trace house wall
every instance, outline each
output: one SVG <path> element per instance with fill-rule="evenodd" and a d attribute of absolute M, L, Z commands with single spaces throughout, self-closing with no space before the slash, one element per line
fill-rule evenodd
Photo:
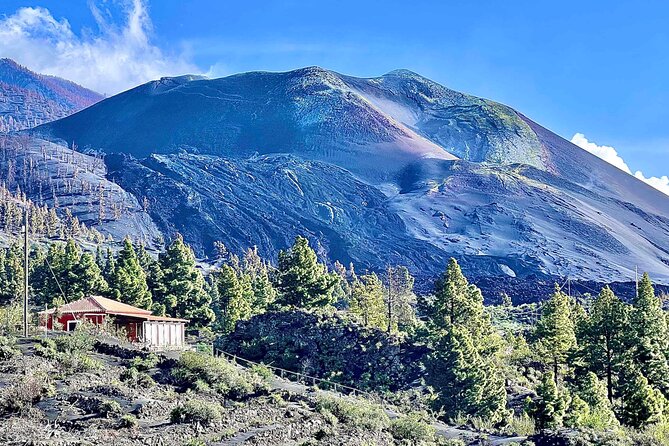
<path fill-rule="evenodd" d="M 94 324 L 99 325 L 104 322 L 105 314 L 80 313 L 66 313 L 55 319 L 61 326 L 63 331 L 67 331 L 69 321 L 77 321 L 86 320 Z M 54 314 L 49 314 L 47 321 L 47 329 L 52 330 L 54 329 Z"/>
<path fill-rule="evenodd" d="M 146 321 L 143 328 L 145 341 L 149 346 L 156 347 L 182 347 L 184 343 L 185 324 L 182 322 L 172 322 Z"/>

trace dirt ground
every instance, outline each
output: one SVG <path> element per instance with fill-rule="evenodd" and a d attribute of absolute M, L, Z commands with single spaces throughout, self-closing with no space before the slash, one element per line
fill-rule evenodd
<path fill-rule="evenodd" d="M 385 432 L 360 431 L 341 424 L 334 424 L 313 409 L 313 395 L 275 389 L 270 394 L 250 399 L 242 403 L 226 401 L 211 393 L 181 392 L 170 384 L 158 383 L 149 387 L 130 386 L 119 378 L 128 361 L 108 354 L 90 353 L 90 356 L 104 364 L 101 369 L 89 372 L 63 374 L 56 363 L 34 354 L 34 342 L 25 342 L 19 345 L 23 355 L 0 361 L 0 390 L 5 396 L 18 389 L 26 389 L 35 377 L 49 376 L 51 388 L 39 401 L 15 411 L 5 411 L 0 420 L 0 443 L 4 445 L 145 445 L 149 446 L 170 445 L 305 445 L 312 444 L 335 445 L 393 445 L 393 439 Z M 212 425 L 170 423 L 170 413 L 173 408 L 190 399 L 216 402 L 223 406 L 222 421 Z M 102 406 L 109 401 L 116 401 L 122 410 L 117 413 L 105 415 Z M 134 415 L 137 426 L 123 427 L 122 417 L 127 414 Z M 161 369 L 148 371 L 160 382 Z"/>

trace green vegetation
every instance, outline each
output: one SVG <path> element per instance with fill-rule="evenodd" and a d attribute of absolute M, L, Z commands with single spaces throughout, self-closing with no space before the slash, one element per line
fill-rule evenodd
<path fill-rule="evenodd" d="M 382 430 L 388 427 L 391 422 L 382 407 L 364 400 L 347 397 L 340 397 L 333 395 L 323 395 L 318 397 L 316 405 L 316 409 L 323 414 L 331 414 L 337 421 L 356 427 L 367 430 L 376 431 Z"/>
<path fill-rule="evenodd" d="M 235 400 L 242 400 L 252 395 L 266 392 L 266 384 L 261 377 L 251 372 L 240 369 L 222 358 L 217 358 L 206 354 L 195 352 L 183 352 L 175 368 L 172 369 L 172 376 L 177 384 L 189 388 L 208 388 L 225 397 Z"/>
<path fill-rule="evenodd" d="M 95 256 L 83 252 L 74 242 L 52 245 L 47 251 L 33 250 L 34 295 L 49 307 L 59 303 L 59 293 L 48 280 L 46 265 L 50 265 L 67 295 L 73 297 L 99 292 L 164 314 L 191 319 L 202 335 L 202 352 L 185 352 L 168 375 L 180 390 L 190 390 L 215 399 L 242 401 L 266 393 L 273 374 L 262 364 L 246 370 L 211 354 L 210 340 L 217 336 L 215 347 L 254 361 L 329 380 L 318 387 L 334 390 L 332 382 L 380 393 L 392 392 L 403 407 L 430 411 L 432 416 L 474 429 L 549 438 L 565 427 L 585 437 L 612 431 L 632 441 L 665 439 L 669 428 L 669 318 L 647 274 L 642 277 L 637 297 L 627 304 L 605 286 L 597 296 L 579 301 L 558 286 L 546 302 L 514 307 L 509 296 L 503 296 L 501 305 L 486 308 L 481 291 L 467 279 L 454 258 L 434 284 L 432 295 L 415 297 L 412 277 L 404 266 L 389 266 L 384 272 L 357 274 L 354 267 L 337 264 L 330 271 L 303 237 L 297 237 L 293 246 L 280 254 L 276 269 L 260 257 L 254 247 L 238 257 L 221 247 L 220 268 L 206 276 L 197 268 L 192 250 L 177 236 L 157 259 L 127 239 L 117 254 L 99 249 Z M 398 442 L 429 444 L 434 433 L 424 417 L 415 414 L 390 421 L 378 407 L 346 398 L 322 397 L 316 406 L 330 421 L 393 435 Z M 35 347 L 35 353 L 51 361 L 64 374 L 97 370 L 101 365 L 89 355 L 93 340 L 84 328 L 68 336 L 45 339 Z M 156 387 L 158 357 L 150 355 L 129 360 L 119 378 L 129 389 Z M 13 301 L 21 291 L 19 247 L 0 248 L 0 281 L 4 300 Z M 174 410 L 174 422 L 216 423 L 217 408 L 195 399 Z M 9 410 L 21 410 L 49 390 L 32 384 L 26 396 L 11 394 Z M 11 336 L 0 336 L 0 360 L 9 360 L 21 354 Z M 16 304 L 2 309 L 7 334 L 18 321 Z"/>
<path fill-rule="evenodd" d="M 101 403 L 99 407 L 99 413 L 105 417 L 110 418 L 118 416 L 122 413 L 122 409 L 120 405 L 117 401 L 111 400 L 106 400 Z"/>
<path fill-rule="evenodd" d="M 198 424 L 206 426 L 218 423 L 222 420 L 221 407 L 217 404 L 194 399 L 188 401 L 182 405 L 178 406 L 171 411 L 170 416 L 171 423 L 189 423 Z"/>
<path fill-rule="evenodd" d="M 420 445 L 434 443 L 436 430 L 424 417 L 419 414 L 409 414 L 411 415 L 401 416 L 391 421 L 389 429 L 395 439 L 411 444 Z"/>
<path fill-rule="evenodd" d="M 134 429 L 138 427 L 139 426 L 139 422 L 135 416 L 131 414 L 126 414 L 122 416 L 121 416 L 119 420 L 119 427 L 122 428 Z"/>

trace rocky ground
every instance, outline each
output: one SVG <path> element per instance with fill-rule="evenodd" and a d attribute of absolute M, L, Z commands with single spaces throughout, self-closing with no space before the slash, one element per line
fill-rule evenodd
<path fill-rule="evenodd" d="M 40 349 L 37 341 L 23 341 L 10 348 L 3 348 L 0 363 L 0 443 L 4 445 L 198 445 L 306 445 L 310 444 L 347 445 L 438 444 L 446 442 L 446 437 L 458 436 L 461 432 L 442 430 L 433 442 L 402 442 L 391 435 L 391 429 L 362 427 L 355 423 L 340 422 L 331 414 L 318 409 L 318 393 L 304 386 L 286 386 L 268 385 L 267 391 L 239 401 L 224 398 L 214 392 L 185 390 L 169 383 L 164 365 L 170 362 L 168 358 L 146 372 L 156 383 L 124 379 L 124 371 L 128 370 L 131 360 L 95 351 L 85 354 L 99 364 L 94 370 L 80 371 L 82 367 L 63 364 L 63 359 L 48 359 L 35 353 Z M 221 419 L 211 423 L 171 422 L 170 415 L 173 409 L 190 401 L 221 406 Z"/>

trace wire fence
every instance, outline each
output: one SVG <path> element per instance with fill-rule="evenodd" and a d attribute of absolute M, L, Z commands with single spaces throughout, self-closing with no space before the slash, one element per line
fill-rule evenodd
<path fill-rule="evenodd" d="M 215 357 L 223 357 L 242 367 L 248 367 L 257 366 L 269 368 L 277 377 L 308 386 L 314 386 L 321 390 L 327 390 L 352 396 L 360 396 L 388 407 L 393 407 L 395 406 L 382 398 L 377 394 L 365 391 L 339 383 L 325 379 L 316 377 L 286 369 L 263 363 L 252 361 L 231 353 L 215 348 L 213 350 Z"/>

